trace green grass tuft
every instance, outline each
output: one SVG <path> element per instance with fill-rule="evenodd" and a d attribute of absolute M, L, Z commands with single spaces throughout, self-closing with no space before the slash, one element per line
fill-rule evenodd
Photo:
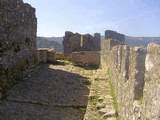
<path fill-rule="evenodd" d="M 118 109 L 118 104 L 116 95 L 114 85 L 113 87 L 111 76 L 112 76 L 112 72 L 109 70 L 108 69 L 109 83 L 111 91 L 111 95 L 113 100 L 113 105 L 116 112 L 116 120 L 120 120 L 120 117 L 118 113 L 119 107 Z"/>

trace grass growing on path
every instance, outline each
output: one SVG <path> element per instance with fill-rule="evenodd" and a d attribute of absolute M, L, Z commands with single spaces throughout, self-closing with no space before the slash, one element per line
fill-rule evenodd
<path fill-rule="evenodd" d="M 111 95 L 113 100 L 113 105 L 116 112 L 116 119 L 119 120 L 120 120 L 120 117 L 118 113 L 119 107 L 118 109 L 118 104 L 116 95 L 114 86 L 113 85 L 111 75 L 112 77 L 112 72 L 108 69 L 109 83 L 111 91 Z"/>

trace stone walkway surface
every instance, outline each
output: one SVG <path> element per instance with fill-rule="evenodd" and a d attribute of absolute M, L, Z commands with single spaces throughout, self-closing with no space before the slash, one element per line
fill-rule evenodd
<path fill-rule="evenodd" d="M 113 99 L 111 95 L 111 90 L 109 80 L 108 80 L 106 75 L 106 71 L 100 69 L 95 72 L 93 77 L 92 80 L 90 91 L 88 102 L 86 113 L 84 119 L 85 120 L 116 120 L 116 112 L 113 106 Z"/>
<path fill-rule="evenodd" d="M 100 120 L 99 118 L 93 119 L 94 113 L 90 112 L 90 108 L 94 109 L 98 114 L 98 110 L 102 110 L 103 107 L 99 109 L 95 109 L 94 106 L 90 100 L 95 85 L 94 83 L 97 78 L 96 76 L 97 70 L 88 70 L 68 64 L 69 65 L 61 65 L 43 64 L 34 69 L 24 80 L 20 82 L 11 89 L 8 93 L 6 98 L 1 102 L 0 107 L 0 120 L 84 120 Z M 99 87 L 106 87 L 104 86 L 100 86 L 95 89 L 99 89 Z M 100 92 L 106 92 L 105 90 Z M 103 100 L 108 98 L 102 98 Z M 97 106 L 98 103 L 94 104 Z M 109 105 L 112 106 L 112 103 Z M 106 113 L 102 113 L 102 115 Z M 104 80 L 101 81 L 105 82 Z M 91 88 L 91 93 L 90 91 Z M 97 96 L 100 97 L 102 96 Z M 87 112 L 86 110 L 87 107 Z"/>

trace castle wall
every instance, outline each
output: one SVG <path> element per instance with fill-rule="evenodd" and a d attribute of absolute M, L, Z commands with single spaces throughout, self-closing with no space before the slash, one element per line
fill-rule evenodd
<path fill-rule="evenodd" d="M 147 53 L 145 61 L 145 85 L 143 91 L 143 96 L 141 112 L 142 114 L 142 118 L 147 120 L 156 120 L 160 119 L 160 45 L 154 44 L 149 44 L 147 48 Z"/>
<path fill-rule="evenodd" d="M 100 51 L 101 49 L 101 34 L 100 33 L 96 33 L 94 34 L 94 38 L 95 40 L 94 45 L 97 51 Z"/>
<path fill-rule="evenodd" d="M 114 31 L 108 30 L 106 30 L 105 33 L 105 38 L 103 42 L 105 41 L 108 43 L 104 44 L 107 49 L 113 49 L 111 48 L 117 45 L 124 45 L 125 43 L 125 35 L 119 33 Z"/>
<path fill-rule="evenodd" d="M 159 63 L 160 55 L 158 51 L 160 51 L 160 46 L 155 44 L 150 44 L 147 48 L 135 47 L 130 47 L 126 45 L 119 45 L 115 46 L 110 50 L 103 49 L 101 53 L 101 66 L 104 70 L 108 71 L 109 77 L 113 85 L 115 90 L 118 103 L 118 111 L 120 116 L 122 120 L 157 120 L 159 119 L 160 107 L 159 101 L 160 85 L 159 79 L 160 79 L 159 73 L 160 69 Z"/>
<path fill-rule="evenodd" d="M 96 33 L 94 37 L 88 34 L 82 35 L 77 33 L 75 34 L 71 32 L 66 32 L 63 43 L 64 45 L 64 53 L 67 55 L 71 55 L 72 61 L 80 65 L 88 66 L 89 65 L 99 65 L 101 62 L 101 68 L 108 72 L 109 78 L 114 87 L 118 103 L 118 112 L 122 120 L 158 120 L 160 117 L 160 63 L 160 46 L 155 44 L 149 44 L 147 48 L 131 47 L 125 45 L 125 40 L 124 35 L 117 33 L 113 31 L 105 31 L 105 39 L 102 43 L 102 48 L 100 46 L 100 35 Z M 55 51 L 51 50 L 38 50 L 38 56 L 37 58 L 36 41 L 37 20 L 35 14 L 35 9 L 28 4 L 24 4 L 22 0 L 1 0 L 0 3 L 0 66 L 0 99 L 9 87 L 10 88 L 17 80 L 21 80 L 25 71 L 26 70 L 31 67 L 38 62 L 54 62 L 55 58 Z M 102 49 L 100 53 L 99 50 Z"/>
<path fill-rule="evenodd" d="M 0 22 L 0 94 L 5 93 L 6 89 L 8 89 L 13 83 L 14 85 L 14 80 L 18 80 L 22 78 L 23 74 L 23 71 L 35 64 L 37 60 L 36 53 L 36 40 L 37 20 L 35 14 L 35 9 L 30 6 L 29 4 L 25 4 L 22 0 L 1 0 L 0 3 L 0 17 L 1 15 Z"/>
<path fill-rule="evenodd" d="M 79 51 L 81 48 L 81 35 L 77 33 L 73 34 L 75 33 L 70 32 L 66 31 L 68 32 L 65 32 L 65 36 L 63 42 L 64 50 L 64 54 L 67 55 L 68 55 L 75 51 Z"/>
<path fill-rule="evenodd" d="M 98 67 L 100 64 L 100 52 L 96 51 L 83 51 L 79 52 L 73 52 L 72 54 L 72 58 L 71 59 L 75 64 L 83 66 L 94 66 Z"/>
<path fill-rule="evenodd" d="M 69 31 L 65 32 L 64 40 L 63 42 L 64 50 L 64 54 L 68 56 L 73 52 L 88 51 L 99 51 L 100 49 L 100 44 L 101 38 L 99 33 L 96 33 L 95 36 L 93 36 L 89 34 L 82 35 L 78 33 L 75 33 L 75 34 L 71 32 L 67 32 Z"/>
<path fill-rule="evenodd" d="M 56 60 L 56 51 L 54 49 L 48 48 L 40 48 L 37 50 L 38 58 L 38 63 L 54 63 Z"/>
<path fill-rule="evenodd" d="M 111 39 L 115 41 L 119 42 L 119 44 L 124 44 L 125 42 L 125 35 L 119 33 L 115 31 L 110 30 L 106 30 L 105 33 L 105 40 Z"/>

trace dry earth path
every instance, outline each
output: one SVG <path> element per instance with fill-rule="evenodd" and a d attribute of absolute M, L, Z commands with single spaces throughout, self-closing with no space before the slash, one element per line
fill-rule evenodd
<path fill-rule="evenodd" d="M 109 88 L 107 88 L 108 84 L 104 78 L 100 70 L 87 70 L 80 67 L 73 66 L 72 64 L 62 65 L 42 64 L 37 67 L 33 70 L 31 72 L 24 80 L 20 82 L 11 89 L 8 93 L 5 99 L 1 101 L 0 108 L 0 120 L 84 120 L 96 120 L 107 119 L 105 115 L 110 112 L 114 111 L 112 105 L 112 98 L 109 92 Z M 102 102 L 105 106 L 100 107 Z M 109 109 L 106 111 L 105 110 L 105 108 Z M 113 118 L 113 116 L 110 117 Z"/>

